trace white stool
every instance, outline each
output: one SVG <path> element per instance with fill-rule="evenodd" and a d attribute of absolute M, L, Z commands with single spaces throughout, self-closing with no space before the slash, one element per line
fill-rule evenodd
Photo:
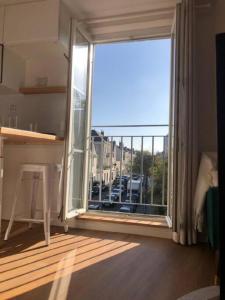
<path fill-rule="evenodd" d="M 44 223 L 44 233 L 46 242 L 46 246 L 50 244 L 50 208 L 49 191 L 50 179 L 49 181 L 50 170 L 51 165 L 47 164 L 22 164 L 20 168 L 18 179 L 16 185 L 15 193 L 12 210 L 10 219 L 5 235 L 4 240 L 7 240 L 8 238 L 14 221 L 20 221 L 29 222 L 29 226 L 30 228 L 32 223 Z M 15 218 L 16 206 L 20 190 L 21 190 L 22 182 L 23 175 L 25 172 L 32 173 L 35 179 L 35 174 L 42 175 L 43 181 L 43 219 L 35 219 L 34 216 L 35 199 L 34 198 L 35 194 L 34 190 L 35 186 L 35 181 L 33 183 L 32 192 L 32 196 L 30 206 L 30 210 L 31 218 Z"/>

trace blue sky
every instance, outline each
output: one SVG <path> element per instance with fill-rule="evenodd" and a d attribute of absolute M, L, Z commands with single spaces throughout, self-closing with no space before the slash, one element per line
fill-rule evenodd
<path fill-rule="evenodd" d="M 93 110 L 92 125 L 137 124 L 168 124 L 169 114 L 169 96 L 170 74 L 170 39 L 118 43 L 99 45 L 95 46 L 95 59 L 93 85 Z M 165 133 L 165 129 L 156 129 L 152 130 L 135 128 L 137 129 L 105 129 L 106 134 L 158 134 Z"/>

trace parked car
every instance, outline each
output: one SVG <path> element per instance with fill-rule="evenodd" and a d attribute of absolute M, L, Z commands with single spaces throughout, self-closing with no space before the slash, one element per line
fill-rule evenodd
<path fill-rule="evenodd" d="M 139 194 L 140 193 L 134 193 L 136 192 L 132 193 L 131 198 L 131 202 L 133 202 L 137 203 L 138 202 L 140 197 Z M 127 195 L 127 199 L 130 200 L 130 194 L 128 191 Z"/>
<path fill-rule="evenodd" d="M 114 181 L 115 186 L 116 185 L 119 185 L 120 183 L 120 177 L 116 177 Z M 125 184 L 125 180 L 126 181 L 121 175 L 121 184 Z"/>
<path fill-rule="evenodd" d="M 117 195 L 119 198 L 120 194 L 120 192 L 122 196 L 124 193 L 123 189 L 115 188 L 112 190 L 112 194 Z"/>
<path fill-rule="evenodd" d="M 141 180 L 137 180 L 131 179 L 133 180 L 129 180 L 127 184 L 127 189 L 129 194 L 130 192 L 131 188 L 132 189 L 132 193 L 139 193 L 141 189 Z"/>
<path fill-rule="evenodd" d="M 99 186 L 93 186 L 92 189 L 92 193 L 93 197 L 94 195 L 98 195 L 99 193 Z"/>
<path fill-rule="evenodd" d="M 96 185 L 92 187 L 92 193 L 93 197 L 94 195 L 98 195 L 99 194 L 100 186 L 98 185 Z M 105 192 L 109 190 L 107 189 L 109 189 L 107 185 L 102 185 L 102 191 Z"/>
<path fill-rule="evenodd" d="M 127 185 L 130 178 L 130 176 L 123 176 L 123 186 L 124 184 L 126 190 L 127 186 Z"/>
<path fill-rule="evenodd" d="M 134 180 L 140 180 L 140 175 L 133 175 L 132 178 Z"/>
<path fill-rule="evenodd" d="M 129 213 L 134 213 L 136 210 L 136 206 L 132 205 L 122 205 L 119 210 L 120 212 Z"/>
<path fill-rule="evenodd" d="M 90 204 L 88 207 L 89 210 L 99 210 L 100 209 L 100 205 L 98 204 Z"/>
<path fill-rule="evenodd" d="M 124 193 L 125 187 L 123 184 L 119 185 L 119 184 L 114 188 L 118 189 L 122 188 L 121 189 Z"/>
<path fill-rule="evenodd" d="M 109 190 L 109 187 L 106 185 L 102 185 L 102 191 L 104 192 Z"/>
<path fill-rule="evenodd" d="M 114 204 L 112 203 L 118 200 L 118 196 L 111 194 L 111 198 L 110 195 L 106 195 L 103 200 L 102 205 L 105 206 L 111 206 Z"/>

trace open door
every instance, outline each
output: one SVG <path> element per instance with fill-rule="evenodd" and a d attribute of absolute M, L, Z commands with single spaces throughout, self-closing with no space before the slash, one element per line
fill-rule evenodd
<path fill-rule="evenodd" d="M 91 84 L 92 66 L 93 46 L 88 36 L 75 21 L 72 21 L 70 59 L 69 84 L 68 96 L 67 119 L 67 136 L 64 169 L 63 217 L 64 221 L 77 215 L 80 213 L 85 211 L 87 206 L 88 186 L 88 167 L 89 151 L 91 128 L 90 129 L 91 119 Z"/>

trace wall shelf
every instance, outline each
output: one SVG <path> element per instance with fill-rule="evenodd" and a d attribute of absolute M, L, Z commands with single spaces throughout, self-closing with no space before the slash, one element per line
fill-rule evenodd
<path fill-rule="evenodd" d="M 51 94 L 62 93 L 66 93 L 67 91 L 67 87 L 63 86 L 49 86 L 47 87 L 22 87 L 19 89 L 20 93 L 25 94 L 23 95 L 40 94 Z"/>

